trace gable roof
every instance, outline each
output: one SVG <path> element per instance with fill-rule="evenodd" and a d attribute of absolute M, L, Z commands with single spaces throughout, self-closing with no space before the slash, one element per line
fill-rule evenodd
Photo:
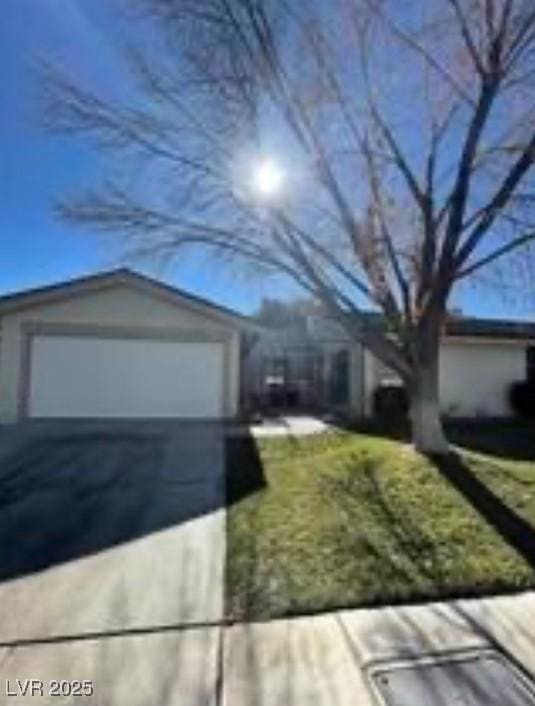
<path fill-rule="evenodd" d="M 98 273 L 58 283 L 0 296 L 0 317 L 13 312 L 62 300 L 116 286 L 127 286 L 164 300 L 176 306 L 189 309 L 196 313 L 208 316 L 238 327 L 244 327 L 252 324 L 251 320 L 247 317 L 196 295 L 142 274 L 129 268 L 119 268 L 112 270 Z"/>

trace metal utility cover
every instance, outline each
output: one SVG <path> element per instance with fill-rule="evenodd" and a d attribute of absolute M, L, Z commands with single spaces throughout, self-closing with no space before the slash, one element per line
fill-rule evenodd
<path fill-rule="evenodd" d="M 438 658 L 425 658 L 403 662 L 385 663 L 370 670 L 370 677 L 384 705 L 392 706 L 535 706 L 535 692 L 532 683 L 501 655 L 492 649 L 476 652 L 452 655 Z"/>

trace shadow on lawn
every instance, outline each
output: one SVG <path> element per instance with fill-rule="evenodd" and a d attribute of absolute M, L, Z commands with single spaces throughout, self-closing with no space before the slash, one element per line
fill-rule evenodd
<path fill-rule="evenodd" d="M 535 461 L 535 423 L 517 419 L 456 419 L 445 419 L 446 435 L 452 444 L 474 451 L 501 458 L 522 461 Z M 341 419 L 337 424 L 340 428 L 377 437 L 387 438 L 398 441 L 410 442 L 411 436 L 409 420 L 391 420 L 367 419 L 348 422 Z"/>
<path fill-rule="evenodd" d="M 506 542 L 520 554 L 531 567 L 535 569 L 535 528 L 511 509 L 478 478 L 459 454 L 451 453 L 446 456 L 428 458 L 442 476 L 461 493 L 470 504 L 501 536 Z M 446 433 L 451 442 L 468 450 L 479 452 L 498 458 L 525 461 L 535 461 L 535 428 L 531 422 L 513 419 L 503 420 L 492 419 L 484 420 L 468 420 L 456 419 L 445 421 Z M 408 423 L 386 425 L 372 421 L 368 427 L 361 430 L 366 433 L 398 440 L 408 441 L 411 437 Z M 502 467 L 489 461 L 497 472 L 505 473 Z"/>
<path fill-rule="evenodd" d="M 434 537 L 408 512 L 406 505 L 398 506 L 386 491 L 374 459 L 359 457 L 352 460 L 352 466 L 358 469 L 358 473 L 350 472 L 342 478 L 328 477 L 322 479 L 323 490 L 339 507 L 344 518 L 344 537 L 333 537 L 333 542 L 350 542 L 342 550 L 371 557 L 382 575 L 381 581 L 387 588 L 391 582 L 410 588 L 410 601 L 429 596 L 430 586 L 441 595 L 464 596 L 473 593 L 469 586 L 457 585 L 451 582 L 448 552 L 444 553 Z M 496 530 L 503 540 L 521 556 L 531 568 L 535 569 L 535 528 L 511 509 L 478 478 L 460 455 L 453 453 L 445 457 L 433 457 L 429 459 L 440 475 L 455 488 L 486 523 Z M 503 589 L 503 585 L 495 584 L 494 589 Z M 432 511 L 432 497 L 429 501 Z M 369 525 L 371 532 L 365 530 Z"/>
<path fill-rule="evenodd" d="M 363 458 L 359 456 L 352 461 L 358 473 L 350 471 L 346 477 L 325 477 L 321 481 L 325 495 L 333 500 L 341 511 L 344 527 L 343 536 L 334 534 L 331 541 L 341 543 L 340 548 L 342 552 L 349 550 L 352 555 L 362 555 L 372 557 L 382 575 L 381 582 L 387 588 L 391 581 L 400 582 L 411 588 L 411 596 L 418 593 L 416 583 L 441 589 L 446 586 L 447 572 L 434 541 L 403 507 L 397 506 L 387 494 L 379 477 L 379 468 L 373 458 Z M 355 566 L 357 573 L 356 580 L 361 580 L 361 567 L 357 562 Z M 367 532 L 367 527 L 373 528 L 371 532 Z"/>
<path fill-rule="evenodd" d="M 464 461 L 460 455 L 452 453 L 447 456 L 435 457 L 430 457 L 430 460 L 444 478 L 461 493 L 465 499 L 500 535 L 509 545 L 518 552 L 531 567 L 535 569 L 535 531 L 532 525 L 512 510 L 481 481 Z"/>
<path fill-rule="evenodd" d="M 475 420 L 452 420 L 446 423 L 446 432 L 452 443 L 470 450 L 501 458 L 522 461 L 535 461 L 535 424 L 529 422 L 515 419 L 505 420 Z"/>
<path fill-rule="evenodd" d="M 239 436 L 231 437 L 226 440 L 226 494 L 227 506 L 238 502 L 244 498 L 265 488 L 266 484 L 263 466 L 255 439 L 250 433 Z"/>

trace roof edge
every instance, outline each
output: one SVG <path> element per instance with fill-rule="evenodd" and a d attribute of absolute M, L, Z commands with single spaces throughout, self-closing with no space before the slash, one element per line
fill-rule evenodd
<path fill-rule="evenodd" d="M 185 305 L 198 312 L 208 313 L 215 318 L 243 326 L 251 326 L 255 324 L 249 317 L 170 284 L 166 283 L 127 267 L 120 267 L 34 288 L 19 291 L 0 296 L 0 317 L 18 311 L 37 305 L 51 303 L 62 300 L 70 296 L 93 292 L 105 287 L 122 284 L 142 288 L 146 291 L 151 288 L 155 294 L 164 294 L 167 300 L 178 305 Z"/>

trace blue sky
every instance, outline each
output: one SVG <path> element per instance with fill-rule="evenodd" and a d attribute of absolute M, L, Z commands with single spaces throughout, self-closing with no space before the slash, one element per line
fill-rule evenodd
<path fill-rule="evenodd" d="M 40 125 L 40 103 L 34 63 L 37 58 L 44 56 L 68 66 L 81 76 L 113 86 L 120 76 L 114 38 L 116 30 L 105 13 L 106 2 L 97 0 L 4 0 L 2 21 L 0 25 L 0 64 L 3 68 L 3 104 L 0 113 L 0 235 L 3 265 L 0 269 L 0 293 L 44 284 L 123 264 L 116 248 L 110 247 L 108 239 L 73 229 L 57 220 L 53 212 L 54 200 L 80 185 L 88 185 L 97 179 L 99 172 L 96 156 L 71 140 L 50 136 Z M 280 283 L 246 279 L 235 271 L 198 260 L 163 269 L 145 264 L 142 269 L 196 293 L 245 312 L 253 311 L 263 294 L 271 296 L 288 296 L 295 290 Z M 458 295 L 456 303 L 468 314 L 522 318 L 534 312 L 521 303 L 498 295 L 469 288 Z"/>
<path fill-rule="evenodd" d="M 41 127 L 39 89 L 34 65 L 39 57 L 46 57 L 76 70 L 77 74 L 112 84 L 120 71 L 112 69 L 117 62 L 112 33 L 102 9 L 106 5 L 92 0 L 4 0 L 2 22 L 0 26 L 0 64 L 4 69 L 2 83 L 3 105 L 0 114 L 0 240 L 3 264 L 0 270 L 0 293 L 48 283 L 124 264 L 117 249 L 110 247 L 110 239 L 77 230 L 59 221 L 53 213 L 53 204 L 59 197 L 81 185 L 90 184 L 99 176 L 95 155 L 70 140 L 50 135 Z M 169 268 L 144 263 L 140 269 L 223 304 L 249 313 L 265 294 L 277 295 L 273 283 L 247 279 L 239 273 L 204 261 L 189 262 Z"/>

